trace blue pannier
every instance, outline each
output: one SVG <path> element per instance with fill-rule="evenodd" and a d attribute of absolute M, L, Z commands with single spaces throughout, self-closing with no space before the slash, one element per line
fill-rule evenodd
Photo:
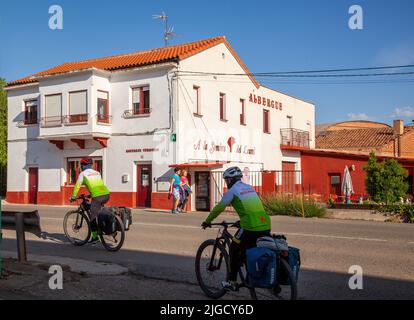
<path fill-rule="evenodd" d="M 289 247 L 289 264 L 296 281 L 297 283 L 299 274 L 301 262 L 300 255 L 300 249 L 293 247 Z"/>
<path fill-rule="evenodd" d="M 247 283 L 251 286 L 261 288 L 271 288 L 275 285 L 276 281 L 277 268 L 276 261 L 276 253 L 275 251 L 265 247 L 257 247 L 246 250 L 247 278 Z"/>

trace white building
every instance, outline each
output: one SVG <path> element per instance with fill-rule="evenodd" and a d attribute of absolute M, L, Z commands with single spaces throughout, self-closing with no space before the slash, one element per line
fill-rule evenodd
<path fill-rule="evenodd" d="M 111 203 L 133 207 L 139 206 L 169 208 L 171 203 L 167 198 L 168 183 L 173 167 L 177 165 L 189 169 L 193 191 L 191 210 L 208 210 L 218 199 L 216 192 L 218 175 L 210 172 L 223 171 L 227 166 L 238 165 L 247 173 L 270 170 L 300 170 L 300 155 L 298 149 L 314 147 L 315 108 L 313 104 L 262 86 L 253 77 L 223 36 L 197 42 L 135 53 L 64 64 L 8 84 L 8 184 L 7 201 L 14 203 L 66 204 L 70 196 L 79 167 L 80 158 L 87 155 L 94 158 L 96 168 L 101 171 L 105 182 L 111 191 Z M 255 184 L 262 184 L 261 177 Z"/>

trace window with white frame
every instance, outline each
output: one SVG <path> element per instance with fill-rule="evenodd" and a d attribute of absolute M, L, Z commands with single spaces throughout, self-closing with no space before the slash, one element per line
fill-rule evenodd
<path fill-rule="evenodd" d="M 69 114 L 68 119 L 69 123 L 76 123 L 87 122 L 88 118 L 87 97 L 87 91 L 85 90 L 81 90 L 83 91 L 79 91 L 69 92 Z"/>
<path fill-rule="evenodd" d="M 143 87 L 138 87 L 132 88 L 132 112 L 134 115 L 138 115 L 149 114 L 150 112 L 150 90 L 149 86 L 141 86 Z"/>
<path fill-rule="evenodd" d="M 193 86 L 193 92 L 194 112 L 195 115 L 201 115 L 201 90 L 199 86 Z"/>
<path fill-rule="evenodd" d="M 62 121 L 62 94 L 53 94 L 51 95 L 45 95 L 45 107 L 44 116 L 42 119 L 42 125 L 44 126 L 48 126 L 61 125 Z"/>
<path fill-rule="evenodd" d="M 80 163 L 81 159 L 82 158 L 68 158 L 67 161 L 67 184 L 71 185 L 75 184 L 81 171 Z M 97 158 L 92 158 L 93 162 L 93 169 L 101 173 L 101 175 L 103 174 L 102 167 L 102 158 L 100 157 L 95 157 Z"/>

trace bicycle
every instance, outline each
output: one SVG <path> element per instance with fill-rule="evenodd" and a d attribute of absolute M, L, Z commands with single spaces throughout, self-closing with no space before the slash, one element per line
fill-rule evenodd
<path fill-rule="evenodd" d="M 65 235 L 72 244 L 76 246 L 82 246 L 88 243 L 91 236 L 90 215 L 90 208 L 91 204 L 88 200 L 90 196 L 81 195 L 74 200 L 82 200 L 78 208 L 70 211 L 65 215 L 63 225 Z M 105 249 L 112 252 L 118 251 L 123 245 L 125 238 L 125 228 L 123 223 L 119 216 L 115 215 L 116 231 L 112 234 L 108 235 L 101 231 L 98 224 L 98 236 Z"/>
<path fill-rule="evenodd" d="M 195 263 L 195 270 L 198 283 L 203 291 L 209 298 L 218 299 L 224 296 L 227 292 L 221 285 L 221 281 L 228 281 L 229 277 L 229 249 L 233 236 L 228 230 L 228 228 L 240 228 L 239 222 L 225 222 L 209 224 L 211 227 L 216 226 L 220 227 L 216 239 L 210 239 L 203 242 L 197 251 Z M 284 252 L 277 252 L 277 259 L 278 278 L 284 279 L 283 283 L 277 283 L 273 289 L 263 289 L 250 286 L 246 280 L 245 274 L 247 273 L 245 257 L 243 258 L 242 265 L 239 270 L 239 276 L 241 280 L 240 288 L 244 287 L 248 289 L 253 300 L 264 299 L 296 300 L 297 296 L 297 287 L 295 278 L 287 260 L 287 254 Z M 215 281 L 217 275 L 221 278 Z M 208 282 L 212 277 L 214 282 Z M 206 275 L 201 274 L 206 270 Z"/>

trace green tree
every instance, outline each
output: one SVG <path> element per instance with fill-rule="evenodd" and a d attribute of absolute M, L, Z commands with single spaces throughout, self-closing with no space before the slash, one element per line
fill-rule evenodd
<path fill-rule="evenodd" d="M 367 191 L 374 201 L 388 204 L 398 202 L 401 198 L 406 196 L 409 188 L 408 182 L 407 181 L 408 173 L 395 159 L 390 159 L 383 162 L 378 162 L 374 153 L 371 153 L 368 162 L 364 167 L 364 169 L 367 173 L 365 182 Z"/>

